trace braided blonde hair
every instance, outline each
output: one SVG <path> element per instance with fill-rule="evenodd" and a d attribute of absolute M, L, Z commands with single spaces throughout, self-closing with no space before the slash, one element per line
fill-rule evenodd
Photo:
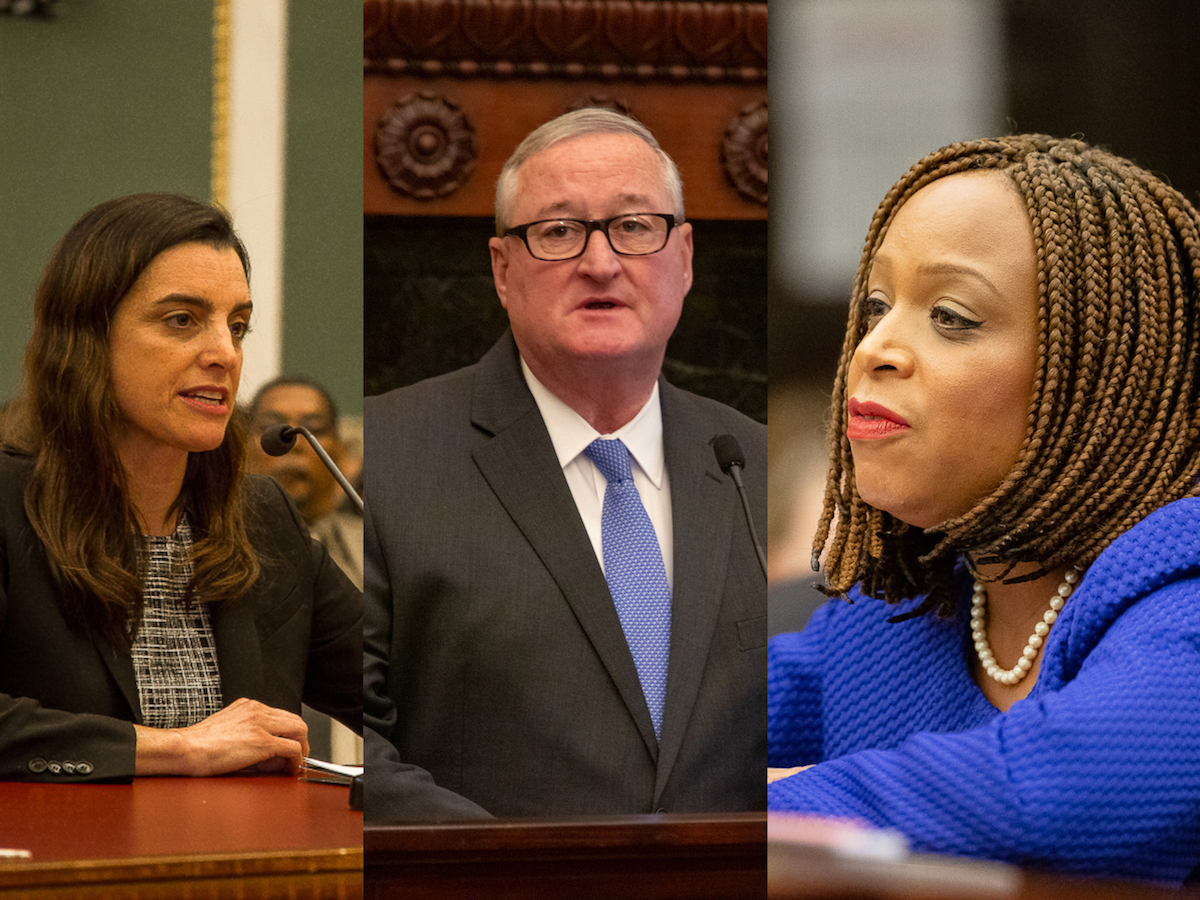
<path fill-rule="evenodd" d="M 831 451 L 823 511 L 814 540 L 814 563 L 828 544 L 826 593 L 843 594 L 858 582 L 864 594 L 894 602 L 927 594 L 923 603 L 903 619 L 932 610 L 953 612 L 952 571 L 959 553 L 970 553 L 973 563 L 1035 564 L 1031 578 L 1067 564 L 1089 564 L 1116 538 L 1160 506 L 1200 493 L 1200 214 L 1177 190 L 1135 164 L 1077 140 L 1022 135 L 948 145 L 919 161 L 889 191 L 873 217 L 854 284 L 847 331 L 832 398 Z M 925 185 L 951 174 L 981 169 L 997 169 L 1011 179 L 1029 211 L 1037 257 L 1039 350 L 1025 438 L 1016 464 L 993 493 L 965 515 L 922 532 L 865 503 L 857 492 L 847 428 L 847 371 L 867 328 L 866 285 L 874 257 L 898 209 Z"/>

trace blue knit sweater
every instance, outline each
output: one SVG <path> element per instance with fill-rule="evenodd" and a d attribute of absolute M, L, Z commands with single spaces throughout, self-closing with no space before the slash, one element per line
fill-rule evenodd
<path fill-rule="evenodd" d="M 897 607 L 853 593 L 854 605 L 835 598 L 817 612 L 803 633 L 778 635 L 768 646 L 769 766 L 786 767 L 822 763 L 768 787 L 768 809 L 855 817 L 905 832 L 916 850 L 1000 860 L 1065 872 L 1183 882 L 1200 862 L 1200 499 L 1187 499 L 1158 510 L 1114 542 L 1089 569 L 1064 607 L 1045 644 L 1038 680 L 1029 696 L 1002 714 L 986 700 L 970 675 L 969 583 L 959 583 L 959 614 L 950 621 L 928 616 L 892 625 L 885 619 L 914 606 L 916 601 Z"/>

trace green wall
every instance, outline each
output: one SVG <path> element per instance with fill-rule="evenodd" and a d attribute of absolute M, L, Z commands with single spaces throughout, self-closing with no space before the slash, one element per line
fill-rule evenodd
<path fill-rule="evenodd" d="M 19 382 L 21 359 L 30 328 L 33 290 L 56 241 L 85 210 L 108 197 L 148 190 L 174 191 L 205 197 L 209 191 L 212 78 L 212 7 L 207 3 L 164 3 L 159 0 L 60 0 L 58 18 L 50 21 L 0 16 L 0 399 L 8 400 Z"/>
<path fill-rule="evenodd" d="M 292 0 L 289 17 L 289 36 L 286 202 L 285 210 L 283 371 L 315 377 L 331 389 L 342 413 L 358 415 L 362 410 L 363 286 L 362 171 L 362 5 L 360 0 Z"/>
<path fill-rule="evenodd" d="M 19 384 L 21 359 L 30 328 L 33 290 L 55 243 L 84 210 L 111 196 L 158 189 L 209 197 L 211 164 L 213 4 L 204 0 L 58 0 L 58 18 L 50 21 L 0 16 L 0 402 L 8 399 Z M 356 0 L 293 1 L 289 16 L 287 163 L 285 214 L 283 369 L 305 373 L 328 384 L 345 413 L 361 413 L 362 341 L 361 4 Z"/>

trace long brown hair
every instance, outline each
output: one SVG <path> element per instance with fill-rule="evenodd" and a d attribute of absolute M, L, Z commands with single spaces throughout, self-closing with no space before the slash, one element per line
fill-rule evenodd
<path fill-rule="evenodd" d="M 249 258 L 224 209 L 175 194 L 138 194 L 110 200 L 93 208 L 75 223 L 58 244 L 43 273 L 35 297 L 34 328 L 25 353 L 22 390 L 5 420 L 5 444 L 35 458 L 25 492 L 25 508 L 61 589 L 60 601 L 69 623 L 98 632 L 116 646 L 128 646 L 140 623 L 143 601 L 138 559 L 142 539 L 114 439 L 122 424 L 110 377 L 109 326 L 118 304 L 157 255 L 174 246 L 194 242 L 236 252 L 249 279 Z M 218 449 L 189 454 L 182 492 L 176 505 L 186 510 L 197 539 L 192 552 L 193 574 L 186 596 L 205 602 L 228 601 L 240 595 L 259 575 L 259 565 L 246 533 L 241 492 L 246 431 L 240 412 L 235 414 Z"/>
<path fill-rule="evenodd" d="M 859 582 L 864 593 L 894 602 L 927 593 L 925 601 L 907 617 L 935 609 L 948 615 L 953 609 L 952 574 L 959 553 L 969 553 L 974 563 L 1035 564 L 1031 578 L 1067 564 L 1089 564 L 1120 535 L 1162 505 L 1200 492 L 1200 214 L 1178 191 L 1134 163 L 1078 141 L 1023 135 L 950 145 L 923 158 L 892 187 L 873 217 L 854 285 L 847 332 L 832 400 L 831 451 L 824 509 L 814 541 L 814 560 L 828 542 L 827 592 L 840 595 Z M 967 514 L 922 532 L 865 503 L 857 492 L 846 426 L 846 386 L 849 363 L 866 332 L 865 289 L 874 257 L 897 211 L 915 192 L 938 178 L 979 168 L 1005 172 L 1025 202 L 1032 224 L 1037 257 L 1040 347 L 1025 437 L 1016 465 L 993 493 Z"/>

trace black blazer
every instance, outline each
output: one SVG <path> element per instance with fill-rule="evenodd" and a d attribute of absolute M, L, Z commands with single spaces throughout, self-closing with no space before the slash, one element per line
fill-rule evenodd
<path fill-rule="evenodd" d="M 522 377 L 513 337 L 509 333 L 475 366 L 366 401 L 365 663 L 366 813 L 371 820 L 442 820 L 474 816 L 751 810 L 765 808 L 765 682 L 766 588 L 734 485 L 717 465 L 709 442 L 716 434 L 733 433 L 746 451 L 748 488 L 757 522 L 766 522 L 766 428 L 727 407 L 660 383 L 665 455 L 671 485 L 675 546 L 672 639 L 661 747 L 657 742 L 635 668 L 605 581 L 535 402 Z"/>
<path fill-rule="evenodd" d="M 55 584 L 41 545 L 24 513 L 23 489 L 33 462 L 27 457 L 0 453 L 0 779 L 71 782 L 128 780 L 134 775 L 135 735 L 133 724 L 142 720 L 131 654 L 116 650 L 102 640 L 72 629 L 60 610 Z M 253 476 L 246 483 L 248 529 L 264 572 L 245 597 L 213 612 L 213 624 L 224 703 L 246 697 L 299 714 L 302 700 L 361 732 L 361 595 L 310 535 L 277 482 Z"/>

